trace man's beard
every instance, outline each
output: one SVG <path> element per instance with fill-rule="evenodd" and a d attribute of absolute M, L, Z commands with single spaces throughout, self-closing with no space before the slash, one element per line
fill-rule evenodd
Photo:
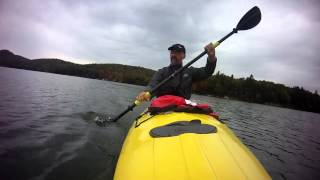
<path fill-rule="evenodd" d="M 177 60 L 175 57 L 172 57 L 171 60 L 171 64 L 174 65 L 182 65 L 182 61 Z"/>

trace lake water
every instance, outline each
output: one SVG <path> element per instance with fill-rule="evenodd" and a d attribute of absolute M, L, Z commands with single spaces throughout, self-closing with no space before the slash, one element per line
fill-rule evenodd
<path fill-rule="evenodd" d="M 98 112 L 115 115 L 128 106 L 143 87 L 106 81 L 14 69 L 0 67 L 0 180 L 41 179 L 112 179 L 117 160 L 123 141 L 132 121 L 148 104 L 144 104 L 125 116 L 117 122 L 105 127 L 97 127 L 93 121 Z M 198 102 L 209 103 L 220 116 L 235 133 L 253 152 L 274 179 L 320 179 L 320 114 L 243 102 L 196 95 L 192 95 L 192 99 Z"/>

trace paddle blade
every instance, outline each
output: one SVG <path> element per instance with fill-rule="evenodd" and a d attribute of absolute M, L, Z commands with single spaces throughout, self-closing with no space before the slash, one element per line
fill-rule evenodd
<path fill-rule="evenodd" d="M 256 6 L 255 6 L 246 13 L 241 19 L 237 25 L 236 29 L 239 30 L 247 30 L 252 28 L 256 26 L 260 22 L 261 18 L 261 13 L 260 9 Z"/>
<path fill-rule="evenodd" d="M 97 116 L 96 117 L 94 120 L 97 125 L 103 127 L 104 125 L 105 127 L 107 123 L 113 122 L 113 120 L 110 116 L 102 114 L 101 114 Z"/>

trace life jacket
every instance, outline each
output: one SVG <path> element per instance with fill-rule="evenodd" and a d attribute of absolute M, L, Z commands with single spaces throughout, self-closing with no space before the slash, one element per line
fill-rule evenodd
<path fill-rule="evenodd" d="M 187 112 L 192 113 L 205 114 L 210 115 L 217 119 L 219 118 L 218 114 L 214 112 L 208 104 L 198 104 L 189 100 L 185 99 L 182 97 L 171 95 L 165 95 L 157 98 L 151 101 L 151 104 L 149 108 L 148 107 L 148 112 L 152 115 L 170 111 L 179 112 Z"/>

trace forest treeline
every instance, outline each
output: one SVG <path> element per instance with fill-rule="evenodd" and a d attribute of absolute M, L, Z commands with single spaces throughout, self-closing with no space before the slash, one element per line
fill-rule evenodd
<path fill-rule="evenodd" d="M 250 102 L 273 105 L 308 111 L 320 113 L 320 97 L 317 91 L 313 92 L 308 91 L 300 87 L 288 87 L 284 85 L 266 81 L 261 81 L 255 80 L 253 75 L 246 78 L 234 78 L 233 75 L 229 76 L 222 73 L 218 72 L 207 80 L 194 84 L 193 88 L 195 93 L 214 96 L 217 97 L 230 98 Z M 7 50 L 0 50 L 0 66 L 15 68 L 60 74 L 83 77 L 89 78 L 106 80 L 139 85 L 147 85 L 155 71 L 147 68 L 117 64 L 89 64 L 81 65 L 57 59 L 39 59 L 31 60 L 14 54 Z"/>
<path fill-rule="evenodd" d="M 207 95 L 212 95 L 218 97 L 230 98 L 250 102 L 273 105 L 308 111 L 320 113 L 320 97 L 317 91 L 313 92 L 313 93 L 304 89 L 301 87 L 288 87 L 282 84 L 279 84 L 267 81 L 259 81 L 254 79 L 253 74 L 246 78 L 234 78 L 233 75 L 229 76 L 225 75 L 222 73 L 218 72 L 207 80 L 200 82 L 195 84 L 193 88 L 195 93 Z"/>

